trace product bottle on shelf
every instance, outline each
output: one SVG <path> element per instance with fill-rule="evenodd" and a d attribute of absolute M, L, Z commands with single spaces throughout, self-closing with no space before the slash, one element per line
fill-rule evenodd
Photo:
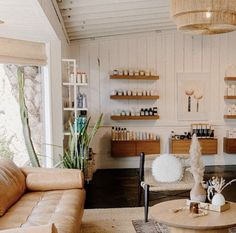
<path fill-rule="evenodd" d="M 210 136 L 210 125 L 208 125 L 206 126 L 207 134 L 207 138 L 211 137 Z"/>
<path fill-rule="evenodd" d="M 126 133 L 126 140 L 129 141 L 130 139 L 130 132 L 128 130 Z"/>
<path fill-rule="evenodd" d="M 79 108 L 83 108 L 83 95 L 80 93 L 78 93 L 77 100 L 77 107 Z"/>
<path fill-rule="evenodd" d="M 118 141 L 118 128 L 116 126 L 115 131 L 115 141 Z"/>
<path fill-rule="evenodd" d="M 149 108 L 148 114 L 149 116 L 153 116 L 153 109 L 151 108 Z"/>
<path fill-rule="evenodd" d="M 144 115 L 147 116 L 149 115 L 149 110 L 146 108 L 144 111 Z"/>
<path fill-rule="evenodd" d="M 210 137 L 213 138 L 214 138 L 214 128 L 215 127 L 211 126 L 211 132 Z"/>
<path fill-rule="evenodd" d="M 118 141 L 122 140 L 121 139 L 121 130 L 119 126 L 118 128 Z"/>
<path fill-rule="evenodd" d="M 144 116 L 145 114 L 144 109 L 142 107 L 140 111 L 140 116 Z"/>
<path fill-rule="evenodd" d="M 114 127 L 112 127 L 111 134 L 112 141 L 116 140 L 115 139 L 115 131 Z"/>
<path fill-rule="evenodd" d="M 153 115 L 156 116 L 158 115 L 158 108 L 157 107 L 153 107 Z"/>
<path fill-rule="evenodd" d="M 82 99 L 83 104 L 83 108 L 87 108 L 87 98 L 86 94 L 81 95 L 83 96 L 83 101 Z"/>
<path fill-rule="evenodd" d="M 127 141 L 125 140 L 127 140 L 127 130 L 128 129 L 124 128 L 124 135 L 123 140 Z"/>
<path fill-rule="evenodd" d="M 123 128 L 121 128 L 120 135 L 120 140 L 123 141 L 124 139 L 124 132 Z"/>

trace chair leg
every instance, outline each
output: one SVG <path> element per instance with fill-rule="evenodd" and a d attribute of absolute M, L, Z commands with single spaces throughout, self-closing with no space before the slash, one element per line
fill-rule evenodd
<path fill-rule="evenodd" d="M 139 181 L 138 188 L 138 206 L 141 206 L 141 202 L 142 188 L 140 183 Z"/>
<path fill-rule="evenodd" d="M 149 202 L 149 185 L 145 184 L 144 191 L 144 203 L 145 201 L 144 206 L 144 213 L 145 211 L 144 215 L 145 219 L 144 218 L 145 222 L 148 222 L 148 216 Z"/>

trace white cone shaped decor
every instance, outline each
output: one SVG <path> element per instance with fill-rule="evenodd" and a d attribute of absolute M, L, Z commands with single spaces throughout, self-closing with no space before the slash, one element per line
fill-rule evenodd
<path fill-rule="evenodd" d="M 205 168 L 204 164 L 201 158 L 202 154 L 201 153 L 201 147 L 197 137 L 196 138 L 196 134 L 194 134 L 192 138 L 190 149 L 190 162 L 191 166 L 190 170 L 193 175 L 195 183 L 191 191 L 190 192 L 190 198 L 192 201 L 196 201 L 205 202 L 206 198 L 206 192 L 202 185 L 203 178 L 204 174 Z"/>
<path fill-rule="evenodd" d="M 172 0 L 172 16 L 176 24 L 178 29 L 187 32 L 195 34 L 209 34 L 207 35 L 214 34 L 225 33 L 230 32 L 236 30 L 236 0 Z"/>

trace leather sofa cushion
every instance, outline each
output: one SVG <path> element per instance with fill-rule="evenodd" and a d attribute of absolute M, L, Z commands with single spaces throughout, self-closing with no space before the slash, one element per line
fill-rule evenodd
<path fill-rule="evenodd" d="M 80 170 L 76 169 L 36 169 L 39 171 L 37 172 L 28 173 L 26 179 L 26 185 L 28 190 L 33 191 L 41 191 L 58 190 L 75 189 L 79 189 L 83 188 L 83 174 Z"/>
<path fill-rule="evenodd" d="M 21 170 L 11 161 L 9 160 L 1 159 L 0 162 L 0 216 L 3 216 L 10 206 L 11 206 L 24 194 L 25 190 L 25 177 Z"/>
<path fill-rule="evenodd" d="M 34 226 L 45 225 L 54 223 L 58 233 L 78 233 L 80 228 L 85 198 L 85 190 L 81 189 L 74 189 L 70 190 L 63 190 L 43 192 L 31 192 L 24 194 L 20 200 L 8 210 L 6 214 L 0 218 L 0 231 L 2 230 L 19 227 L 26 228 Z"/>
<path fill-rule="evenodd" d="M 47 224 L 49 225 L 36 226 L 24 228 L 15 228 L 6 230 L 2 230 L 1 233 L 57 233 L 57 231 L 54 225 L 55 224 Z"/>

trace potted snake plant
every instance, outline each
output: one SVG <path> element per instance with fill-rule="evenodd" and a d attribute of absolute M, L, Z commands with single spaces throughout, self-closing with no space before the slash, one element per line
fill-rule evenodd
<path fill-rule="evenodd" d="M 70 133 L 69 139 L 68 142 L 68 146 L 64 149 L 64 153 L 62 157 L 62 163 L 64 168 L 76 169 L 80 169 L 84 172 L 86 177 L 86 174 L 89 149 L 90 144 L 101 124 L 103 114 L 101 114 L 95 124 L 91 131 L 89 130 L 88 129 L 91 118 L 88 118 L 85 124 L 79 131 L 80 132 L 75 132 L 74 128 L 71 123 L 69 123 Z"/>

